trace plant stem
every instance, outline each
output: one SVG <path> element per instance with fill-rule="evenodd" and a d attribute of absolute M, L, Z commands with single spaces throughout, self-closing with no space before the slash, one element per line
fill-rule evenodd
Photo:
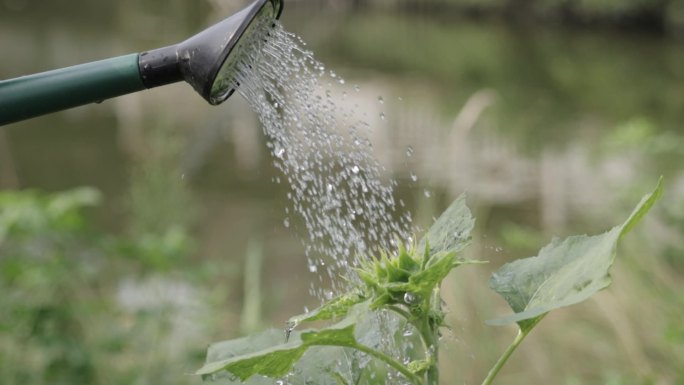
<path fill-rule="evenodd" d="M 411 322 L 413 317 L 410 313 L 396 305 L 390 305 L 386 306 L 387 309 L 396 313 L 404 318 L 409 322 Z"/>
<path fill-rule="evenodd" d="M 429 316 L 426 314 L 421 317 L 421 324 L 418 329 L 425 346 L 425 359 L 429 360 L 430 365 L 426 373 L 426 385 L 439 385 L 439 380 L 438 357 L 439 356 L 438 337 L 438 326 L 431 321 Z M 437 306 L 441 308 L 440 302 L 435 303 L 430 303 L 430 307 Z M 436 297 L 438 302 L 439 300 L 438 291 Z"/>
<path fill-rule="evenodd" d="M 414 384 L 417 385 L 423 385 L 423 382 L 421 378 L 407 369 L 404 365 L 382 352 L 360 344 L 357 344 L 352 347 L 371 356 L 372 356 L 384 362 L 391 367 L 397 370 Z"/>
<path fill-rule="evenodd" d="M 427 347 L 426 354 L 426 358 L 429 359 L 430 365 L 427 371 L 427 385 L 439 385 L 439 379 L 438 356 L 439 355 L 438 346 L 437 328 L 431 327 L 430 322 L 426 322 L 427 326 L 425 341 Z"/>
<path fill-rule="evenodd" d="M 517 334 L 515 338 L 511 344 L 504 352 L 496 363 L 489 372 L 488 375 L 483 382 L 482 385 L 491 385 L 494 379 L 497 375 L 508 359 L 521 343 L 529 332 L 529 328 L 526 333 L 519 329 Z"/>

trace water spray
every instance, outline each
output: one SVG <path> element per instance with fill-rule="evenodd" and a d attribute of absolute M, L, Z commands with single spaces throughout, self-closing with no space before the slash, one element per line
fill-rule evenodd
<path fill-rule="evenodd" d="M 178 44 L 139 53 L 130 54 L 98 61 L 26 76 L 0 81 L 0 125 L 7 124 L 58 111 L 91 103 L 97 103 L 107 99 L 139 91 L 182 81 L 189 83 L 203 98 L 213 105 L 218 105 L 230 97 L 235 90 L 232 75 L 235 65 L 243 54 L 256 46 L 255 39 L 265 38 L 268 30 L 281 15 L 283 0 L 255 0 L 248 7 Z"/>

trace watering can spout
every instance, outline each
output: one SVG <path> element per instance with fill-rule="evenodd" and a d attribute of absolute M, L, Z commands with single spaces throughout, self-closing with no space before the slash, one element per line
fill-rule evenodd
<path fill-rule="evenodd" d="M 0 81 L 0 125 L 6 124 L 57 111 L 103 100 L 118 96 L 185 80 L 210 104 L 217 105 L 226 100 L 235 90 L 232 75 L 241 57 L 255 47 L 259 38 L 281 15 L 284 0 L 255 0 L 245 8 L 220 22 L 178 44 L 148 51 L 138 54 L 131 54 L 99 61 L 22 77 Z"/>
<path fill-rule="evenodd" d="M 254 42 L 253 37 L 264 31 L 264 27 L 269 26 L 279 17 L 282 10 L 282 2 L 278 0 L 256 0 L 246 8 L 182 42 L 177 45 L 141 53 L 139 65 L 142 79 L 146 87 L 150 88 L 181 80 L 185 80 L 204 98 L 211 104 L 220 104 L 234 92 L 230 76 L 238 59 L 244 52 L 246 46 Z"/>

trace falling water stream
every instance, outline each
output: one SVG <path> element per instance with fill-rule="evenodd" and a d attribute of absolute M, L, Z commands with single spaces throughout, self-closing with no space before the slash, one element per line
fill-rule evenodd
<path fill-rule="evenodd" d="M 256 47 L 243 54 L 237 65 L 233 79 L 236 88 L 258 114 L 276 167 L 281 171 L 289 189 L 287 196 L 291 204 L 286 210 L 285 227 L 291 227 L 296 220 L 306 229 L 302 235 L 310 271 L 319 275 L 327 273 L 332 281 L 330 289 L 312 282 L 311 294 L 322 300 L 329 299 L 345 290 L 354 279 L 353 267 L 363 258 L 369 258 L 380 249 L 394 250 L 396 241 L 407 242 L 411 233 L 411 216 L 402 203 L 396 201 L 393 194 L 397 181 L 383 177 L 384 167 L 373 157 L 373 147 L 367 136 L 373 128 L 353 109 L 344 107 L 341 102 L 350 93 L 359 91 L 358 86 L 351 87 L 338 75 L 316 60 L 299 37 L 286 31 L 277 23 L 273 28 L 264 29 L 269 36 L 257 35 L 253 43 Z M 392 320 L 379 316 L 374 321 L 375 336 L 361 336 L 359 340 L 372 339 L 375 345 L 398 357 L 405 348 L 394 346 Z M 357 356 L 353 359 L 364 361 L 369 358 Z M 392 383 L 392 374 L 388 374 L 387 383 Z M 277 383 L 288 384 L 288 378 Z M 385 103 L 380 96 L 377 103 Z"/>
<path fill-rule="evenodd" d="M 373 156 L 372 145 L 366 134 L 373 128 L 359 117 L 359 113 L 341 106 L 338 98 L 344 98 L 347 92 L 358 92 L 358 87 L 348 87 L 342 78 L 316 60 L 300 38 L 284 30 L 280 24 L 276 24 L 266 38 L 257 41 L 261 49 L 253 49 L 242 57 L 234 76 L 235 86 L 256 111 L 268 139 L 267 143 L 277 168 L 281 171 L 290 189 L 288 196 L 291 206 L 284 221 L 286 228 L 291 225 L 294 215 L 303 221 L 305 229 L 304 242 L 311 272 L 326 271 L 332 280 L 332 292 L 343 289 L 339 275 L 350 276 L 351 268 L 359 258 L 367 256 L 380 248 L 391 249 L 397 239 L 406 240 L 410 234 L 411 222 L 410 214 L 397 204 L 393 195 L 396 180 L 382 180 L 383 168 Z M 320 297 L 329 297 L 332 293 L 317 287 L 314 294 Z"/>

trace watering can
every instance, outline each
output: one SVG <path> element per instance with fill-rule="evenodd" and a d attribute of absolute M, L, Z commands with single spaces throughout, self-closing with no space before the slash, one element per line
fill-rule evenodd
<path fill-rule="evenodd" d="M 178 44 L 140 53 L 135 53 L 7 80 L 0 81 L 0 125 L 6 124 L 86 104 L 100 102 L 107 99 L 184 80 L 212 105 L 218 105 L 224 101 L 235 91 L 232 75 L 239 59 L 250 47 L 251 38 L 262 29 L 264 25 L 273 26 L 274 21 L 279 18 L 282 11 L 283 0 L 256 0 L 247 7 L 231 16 Z"/>

